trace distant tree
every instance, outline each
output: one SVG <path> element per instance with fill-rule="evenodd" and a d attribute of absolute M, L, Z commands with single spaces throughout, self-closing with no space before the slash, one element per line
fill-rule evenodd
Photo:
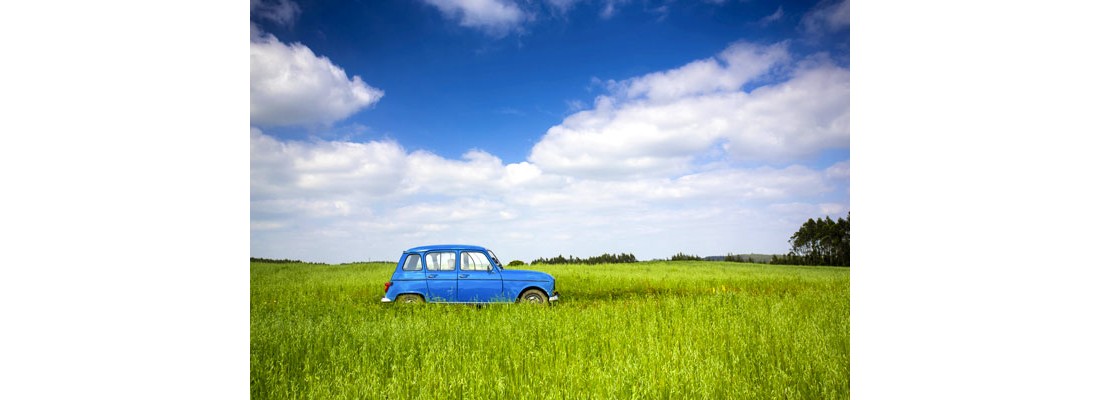
<path fill-rule="evenodd" d="M 695 255 L 688 255 L 680 252 L 670 258 L 670 261 L 699 261 L 704 260 L 700 257 Z"/>
<path fill-rule="evenodd" d="M 522 266 L 526 264 L 521 260 L 512 260 L 508 265 L 509 267 L 516 266 Z"/>
<path fill-rule="evenodd" d="M 751 259 L 747 259 L 741 255 L 735 255 L 731 253 L 729 253 L 724 257 L 723 261 L 732 262 L 751 262 Z"/>
<path fill-rule="evenodd" d="M 829 217 L 807 220 L 789 240 L 791 247 L 790 254 L 781 262 L 798 265 L 817 265 L 850 266 L 850 212 L 847 219 L 841 218 L 835 221 Z M 773 256 L 773 264 L 777 260 Z"/>

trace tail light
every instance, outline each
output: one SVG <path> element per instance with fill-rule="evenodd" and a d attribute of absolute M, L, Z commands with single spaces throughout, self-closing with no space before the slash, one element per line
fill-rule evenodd
<path fill-rule="evenodd" d="M 389 288 L 393 285 L 393 283 L 388 281 L 388 282 L 385 283 L 385 292 L 388 292 Z"/>

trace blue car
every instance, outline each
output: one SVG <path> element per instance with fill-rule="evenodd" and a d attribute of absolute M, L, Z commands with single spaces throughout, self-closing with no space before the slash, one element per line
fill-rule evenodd
<path fill-rule="evenodd" d="M 549 304 L 558 300 L 554 277 L 544 272 L 517 270 L 506 270 L 492 251 L 480 246 L 462 245 L 431 245 L 412 248 L 404 251 L 390 280 L 385 285 L 385 294 L 381 302 L 415 303 L 422 302 L 477 303 L 524 302 Z"/>

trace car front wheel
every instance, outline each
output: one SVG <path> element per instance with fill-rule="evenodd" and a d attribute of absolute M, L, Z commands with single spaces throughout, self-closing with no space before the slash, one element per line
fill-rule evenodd
<path fill-rule="evenodd" d="M 535 289 L 528 289 L 522 293 L 519 299 L 519 302 L 524 303 L 528 303 L 543 304 L 548 302 L 546 295 L 539 290 Z"/>

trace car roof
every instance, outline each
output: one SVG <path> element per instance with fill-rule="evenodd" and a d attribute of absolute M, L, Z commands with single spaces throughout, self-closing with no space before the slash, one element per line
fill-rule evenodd
<path fill-rule="evenodd" d="M 481 246 L 458 244 L 437 244 L 435 245 L 428 245 L 411 248 L 405 251 L 408 253 L 417 253 L 426 251 L 445 250 L 464 250 L 483 251 L 488 250 Z"/>

